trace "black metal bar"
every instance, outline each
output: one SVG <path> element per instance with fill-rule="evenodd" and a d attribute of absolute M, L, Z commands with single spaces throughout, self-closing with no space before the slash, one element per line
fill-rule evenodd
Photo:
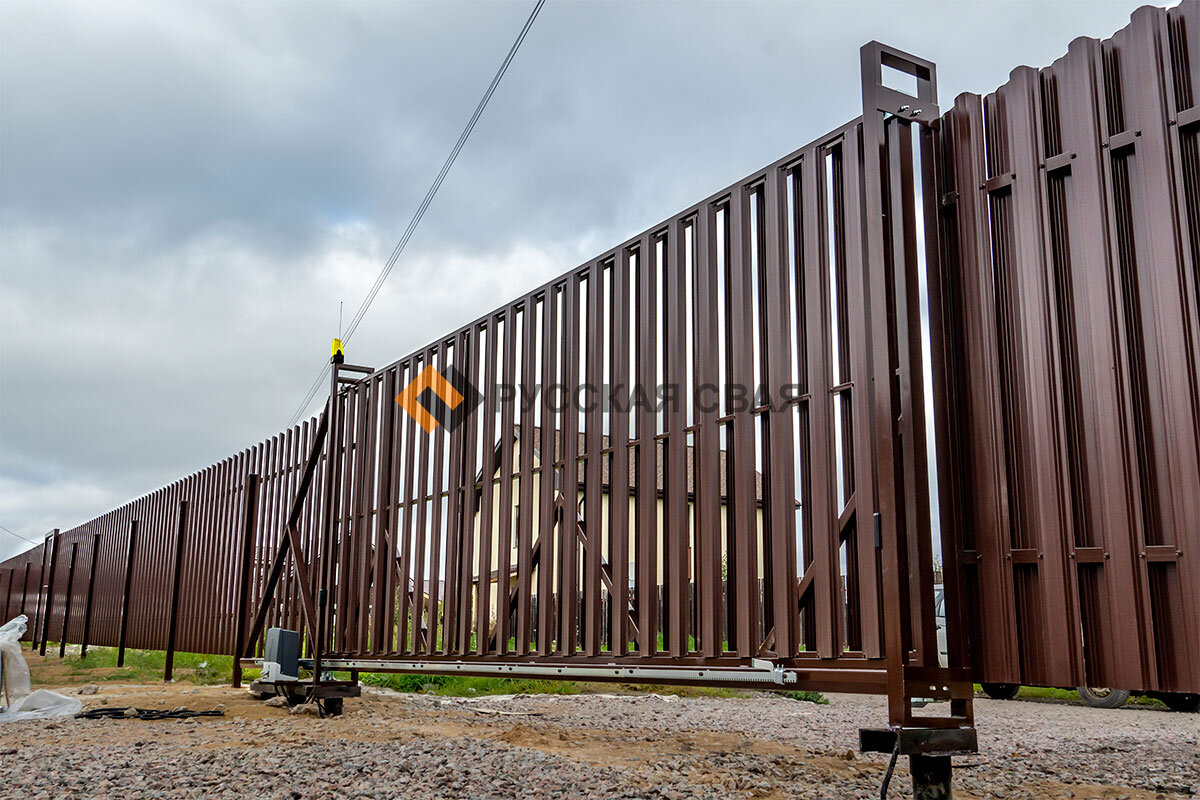
<path fill-rule="evenodd" d="M 59 655 L 60 659 L 64 657 L 68 633 L 68 626 L 72 604 L 73 588 L 77 551 L 77 543 L 72 543 L 68 572 L 68 578 L 63 613 L 63 620 L 60 638 Z"/>
<path fill-rule="evenodd" d="M 127 544 L 127 556 L 126 560 L 119 637 L 117 667 L 123 667 L 127 638 L 130 599 L 138 525 L 138 521 L 134 518 L 130 523 Z"/>
<path fill-rule="evenodd" d="M 246 617 L 248 612 L 251 564 L 253 556 L 254 536 L 256 521 L 258 474 L 252 472 L 247 477 L 244 492 L 242 544 L 239 565 L 238 601 L 233 653 L 232 686 L 237 689 L 241 686 L 242 670 L 240 659 L 247 652 L 246 631 Z"/>
<path fill-rule="evenodd" d="M 95 583 L 101 536 L 101 533 L 94 533 L 93 538 L 93 544 L 90 562 L 84 625 L 80 657 L 85 659 L 90 639 Z"/>
<path fill-rule="evenodd" d="M 51 544 L 51 548 L 49 564 L 49 573 L 45 589 L 46 599 L 44 607 L 40 606 L 42 616 L 40 621 L 41 633 L 39 641 L 39 653 L 44 657 L 46 650 L 46 641 L 48 637 L 52 607 L 56 568 L 58 557 L 58 539 L 59 529 L 55 528 L 48 540 Z"/>
<path fill-rule="evenodd" d="M 164 681 L 170 682 L 173 678 L 173 668 L 175 651 L 183 557 L 187 532 L 187 518 L 188 500 L 179 501 L 173 572 L 164 674 Z"/>

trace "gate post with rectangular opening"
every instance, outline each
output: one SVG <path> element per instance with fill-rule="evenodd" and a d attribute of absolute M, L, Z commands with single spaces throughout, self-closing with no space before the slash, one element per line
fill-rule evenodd
<path fill-rule="evenodd" d="M 876 546 L 882 548 L 884 622 L 889 728 L 859 731 L 861 750 L 910 756 L 914 791 L 921 798 L 951 797 L 951 754 L 974 752 L 977 748 L 971 701 L 973 686 L 965 669 L 941 668 L 933 622 L 932 532 L 934 524 L 926 450 L 929 439 L 924 398 L 924 369 L 937 376 L 947 370 L 943 352 L 934 349 L 928 364 L 923 357 L 921 274 L 924 269 L 930 298 L 939 292 L 936 255 L 940 246 L 936 192 L 931 129 L 939 116 L 934 64 L 874 41 L 861 48 L 864 156 L 866 303 L 871 320 L 871 419 L 877 482 Z M 913 714 L 914 697 L 951 700 L 951 714 L 945 718 Z M 916 94 L 906 94 L 883 84 L 884 68 L 915 78 Z M 943 538 L 943 552 L 957 553 L 956 547 L 944 544 L 958 533 L 942 519 L 955 505 L 939 501 L 939 530 Z M 957 584 L 946 584 L 946 605 L 962 609 Z M 943 390 L 931 398 L 935 408 L 943 408 L 948 401 Z M 938 481 L 937 492 L 953 492 L 952 482 Z M 931 328 L 943 322 L 929 312 Z M 941 378 L 930 383 L 942 390 Z M 940 343 L 940 330 L 930 336 Z"/>

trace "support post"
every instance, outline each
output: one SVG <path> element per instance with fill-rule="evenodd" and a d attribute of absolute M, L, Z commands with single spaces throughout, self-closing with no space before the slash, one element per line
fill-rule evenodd
<path fill-rule="evenodd" d="M 6 622 L 9 619 L 8 614 L 11 603 L 12 587 L 15 570 L 11 569 L 6 571 L 7 577 L 4 610 L 2 619 Z"/>
<path fill-rule="evenodd" d="M 911 755 L 910 760 L 910 768 L 912 780 L 914 800 L 950 800 L 952 772 L 951 757 L 947 755 Z"/>
<path fill-rule="evenodd" d="M 128 540 L 120 624 L 117 666 L 121 668 L 124 664 L 124 660 L 127 638 L 131 586 L 138 525 L 138 521 L 135 519 L 130 522 Z"/>
<path fill-rule="evenodd" d="M 94 533 L 93 539 L 86 604 L 84 626 L 81 647 L 81 658 L 85 658 L 87 654 L 87 649 L 90 639 L 90 633 L 94 592 L 94 588 L 101 537 L 100 533 Z"/>
<path fill-rule="evenodd" d="M 927 242 L 938 242 L 938 213 L 928 201 L 928 185 L 917 212 L 912 134 L 938 118 L 935 64 L 873 41 L 861 49 L 864 236 L 862 258 L 866 265 L 863 298 L 869 318 L 880 321 L 869 333 L 868 378 L 869 430 L 877 479 L 874 498 L 876 546 L 881 552 L 881 587 L 885 598 L 883 637 L 887 670 L 888 728 L 860 730 L 861 750 L 910 756 L 915 799 L 950 798 L 951 755 L 978 752 L 968 681 L 952 671 L 937 667 L 937 646 L 931 635 L 933 591 L 929 533 L 916 518 L 928 504 L 929 477 L 919 463 L 924 449 L 926 418 L 915 350 L 921 310 L 917 285 L 923 258 L 927 273 L 936 279 L 936 250 L 919 256 L 916 240 L 923 224 Z M 953 705 L 949 718 L 913 714 L 913 692 L 928 691 L 935 682 L 945 685 Z M 884 66 L 915 77 L 915 94 L 902 93 L 883 84 Z M 925 169 L 927 135 L 922 132 L 921 169 Z M 859 498 L 860 513 L 870 505 L 870 496 Z M 940 368 L 936 360 L 928 366 L 936 374 Z M 903 445 L 907 437 L 920 447 Z M 917 652 L 915 668 L 909 651 Z M 930 284 L 931 296 L 940 287 Z"/>
<path fill-rule="evenodd" d="M 24 567 L 22 585 L 21 601 L 19 608 L 19 615 L 24 615 L 26 610 L 26 601 L 28 593 L 28 581 L 30 569 L 29 562 L 25 562 Z"/>
<path fill-rule="evenodd" d="M 322 561 L 318 568 L 316 607 L 317 621 L 312 650 L 313 660 L 312 689 L 314 695 L 320 682 L 322 657 L 328 634 L 329 611 L 328 604 L 328 588 L 331 584 L 333 534 L 335 522 L 334 466 L 340 440 L 339 429 L 340 421 L 337 415 L 337 400 L 340 365 L 344 363 L 344 357 L 338 341 L 331 358 L 330 392 L 326 413 L 327 425 L 325 482 L 323 500 L 321 507 L 320 554 Z"/>
<path fill-rule="evenodd" d="M 57 530 L 45 537 L 42 547 L 42 561 L 38 576 L 36 603 L 33 624 L 30 628 L 31 649 L 37 649 L 41 629 L 42 607 L 42 595 L 46 577 L 47 563 L 50 551 L 50 543 L 54 534 Z"/>
<path fill-rule="evenodd" d="M 71 547 L 68 571 L 68 577 L 63 614 L 63 620 L 60 638 L 59 659 L 64 658 L 67 639 L 70 611 L 72 606 L 73 586 L 77 553 L 77 543 L 72 542 Z"/>
<path fill-rule="evenodd" d="M 251 472 L 247 477 L 244 498 L 242 544 L 239 565 L 238 602 L 233 646 L 232 687 L 241 688 L 242 670 L 240 663 L 248 644 L 245 640 L 249 598 L 250 572 L 250 564 L 253 554 L 253 539 L 256 523 L 258 475 Z"/>
<path fill-rule="evenodd" d="M 41 622 L 41 635 L 39 643 L 39 654 L 45 657 L 46 649 L 46 642 L 49 633 L 52 604 L 54 593 L 58 555 L 58 539 L 59 529 L 55 529 L 48 540 L 52 543 L 48 580 L 46 586 L 46 600 Z"/>
<path fill-rule="evenodd" d="M 174 563 L 167 644 L 164 671 L 164 682 L 170 682 L 173 678 L 173 666 L 175 650 L 179 599 L 180 593 L 183 557 L 187 525 L 187 518 L 188 500 L 180 500 L 179 504 L 174 557 Z"/>

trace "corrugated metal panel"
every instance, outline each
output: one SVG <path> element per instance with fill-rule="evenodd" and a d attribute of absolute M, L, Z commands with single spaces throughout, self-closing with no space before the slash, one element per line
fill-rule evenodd
<path fill-rule="evenodd" d="M 1200 340 L 1196 263 L 1200 252 L 1197 82 L 1200 5 L 1190 0 L 1171 10 L 1141 8 L 1128 26 L 1108 40 L 1076 39 L 1065 56 L 1046 69 L 1017 68 L 1006 85 L 986 96 L 961 95 L 943 121 L 946 190 L 958 196 L 950 211 L 956 234 L 960 354 L 957 393 L 962 415 L 965 508 L 964 563 L 974 603 L 974 661 L 980 680 L 1034 684 L 1111 686 L 1138 690 L 1195 691 L 1200 688 Z"/>

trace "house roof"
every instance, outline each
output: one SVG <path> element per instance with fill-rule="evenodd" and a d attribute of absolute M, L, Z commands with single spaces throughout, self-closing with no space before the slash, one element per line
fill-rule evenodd
<path fill-rule="evenodd" d="M 656 470 L 655 482 L 657 493 L 665 492 L 665 474 L 664 441 L 655 440 Z M 685 459 L 686 467 L 686 491 L 693 496 L 695 492 L 696 468 L 695 446 L 686 447 Z M 720 497 L 724 500 L 727 496 L 727 450 L 720 449 L 718 461 L 718 478 Z M 610 472 L 612 459 L 604 457 L 601 461 L 601 480 L 603 491 L 607 492 L 611 489 Z M 636 449 L 630 448 L 628 456 L 629 487 L 635 486 L 637 482 Z M 563 432 L 557 428 L 554 432 L 554 462 L 561 460 L 563 453 Z M 533 430 L 533 445 L 540 461 L 543 452 L 542 441 L 543 428 L 536 426 Z M 754 474 L 756 500 L 763 501 L 762 474 L 756 470 Z M 586 473 L 586 463 L 582 461 L 578 464 L 577 478 L 580 488 L 584 485 Z M 579 433 L 577 437 L 577 453 L 581 455 L 586 451 L 586 433 Z M 600 446 L 604 449 L 611 447 L 610 436 L 604 435 Z M 521 426 L 517 425 L 514 429 L 517 440 L 521 439 Z"/>

